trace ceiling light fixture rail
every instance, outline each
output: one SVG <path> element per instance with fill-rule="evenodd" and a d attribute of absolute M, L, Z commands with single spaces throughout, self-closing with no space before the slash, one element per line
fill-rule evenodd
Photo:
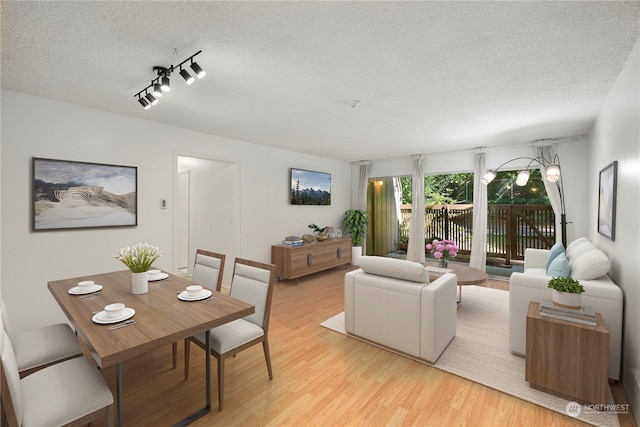
<path fill-rule="evenodd" d="M 169 77 L 176 69 L 186 82 L 188 86 L 196 80 L 187 69 L 186 63 L 190 62 L 189 66 L 198 78 L 200 79 L 206 75 L 206 73 L 193 58 L 203 52 L 200 50 L 189 57 L 177 65 L 171 65 L 168 67 L 158 66 L 154 66 L 153 70 L 157 75 L 149 85 L 134 95 L 143 108 L 147 109 L 159 102 L 158 98 L 162 97 L 165 92 L 170 92 L 171 89 Z"/>

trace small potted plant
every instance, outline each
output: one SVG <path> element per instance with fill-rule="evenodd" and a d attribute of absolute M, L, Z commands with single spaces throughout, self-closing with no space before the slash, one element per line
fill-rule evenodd
<path fill-rule="evenodd" d="M 553 304 L 563 308 L 574 309 L 580 309 L 581 305 L 581 298 L 580 294 L 585 292 L 584 287 L 579 282 L 579 281 L 571 277 L 554 277 L 548 281 L 548 287 L 554 290 L 553 291 L 552 300 Z"/>
<path fill-rule="evenodd" d="M 368 219 L 366 211 L 362 210 L 352 209 L 345 212 L 343 220 L 344 232 L 350 234 L 353 246 L 352 249 L 352 265 L 358 265 L 359 258 L 362 254 L 362 246 L 367 228 Z"/>
<path fill-rule="evenodd" d="M 327 236 L 326 237 L 325 231 L 327 228 L 326 226 L 321 228 L 315 224 L 311 224 L 307 226 L 310 228 L 316 233 L 315 236 L 316 240 L 321 241 L 322 241 L 326 240 Z"/>

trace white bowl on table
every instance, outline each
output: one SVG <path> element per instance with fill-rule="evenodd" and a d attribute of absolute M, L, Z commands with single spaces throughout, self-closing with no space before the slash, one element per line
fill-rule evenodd
<path fill-rule="evenodd" d="M 199 285 L 191 285 L 186 288 L 187 292 L 187 295 L 191 297 L 195 297 L 200 296 L 203 290 L 203 287 Z"/>
<path fill-rule="evenodd" d="M 106 306 L 104 308 L 105 317 L 107 318 L 111 318 L 111 319 L 120 317 L 124 314 L 125 304 L 121 303 L 114 303 Z"/>

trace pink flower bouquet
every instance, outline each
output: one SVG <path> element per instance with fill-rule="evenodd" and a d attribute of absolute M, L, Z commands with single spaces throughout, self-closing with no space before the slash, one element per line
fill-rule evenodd
<path fill-rule="evenodd" d="M 430 251 L 433 255 L 435 259 L 441 260 L 442 259 L 447 260 L 456 257 L 459 249 L 455 241 L 451 240 L 437 240 L 437 239 L 426 245 L 426 249 Z"/>

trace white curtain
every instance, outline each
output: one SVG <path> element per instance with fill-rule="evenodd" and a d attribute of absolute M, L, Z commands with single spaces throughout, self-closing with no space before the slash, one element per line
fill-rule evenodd
<path fill-rule="evenodd" d="M 561 220 L 562 208 L 562 196 L 560 193 L 559 181 L 556 183 L 551 182 L 546 179 L 546 167 L 542 164 L 539 165 L 540 170 L 547 194 L 549 198 L 551 206 L 554 212 L 555 216 L 556 235 L 556 242 L 561 242 L 562 240 Z M 548 142 L 536 142 L 535 145 L 537 153 L 537 156 L 543 158 L 547 164 L 553 163 L 554 155 L 552 151 L 552 144 Z M 560 179 L 562 179 L 562 170 Z"/>
<path fill-rule="evenodd" d="M 394 197 L 395 203 L 396 215 L 398 223 L 402 223 L 402 215 L 401 211 L 402 197 L 402 190 L 400 178 L 394 176 L 393 181 Z"/>
<path fill-rule="evenodd" d="M 359 161 L 359 173 L 358 194 L 355 209 L 366 211 L 367 209 L 367 194 L 369 174 L 369 169 L 370 161 Z M 365 255 L 367 242 L 366 233 L 362 241 L 362 254 Z"/>
<path fill-rule="evenodd" d="M 485 163 L 485 147 L 478 147 L 474 149 L 474 181 L 473 212 L 473 224 L 472 245 L 469 265 L 471 267 L 486 271 L 486 252 L 487 230 L 487 186 L 482 184 L 480 180 L 486 172 Z"/>
<path fill-rule="evenodd" d="M 412 196 L 412 211 L 410 224 L 408 248 L 407 253 L 407 260 L 423 263 L 425 262 L 425 213 L 423 155 L 413 155 Z"/>
<path fill-rule="evenodd" d="M 367 190 L 369 174 L 369 161 L 362 161 L 358 163 L 359 165 L 359 177 L 358 192 L 355 209 L 364 210 L 366 211 L 367 207 Z"/>

